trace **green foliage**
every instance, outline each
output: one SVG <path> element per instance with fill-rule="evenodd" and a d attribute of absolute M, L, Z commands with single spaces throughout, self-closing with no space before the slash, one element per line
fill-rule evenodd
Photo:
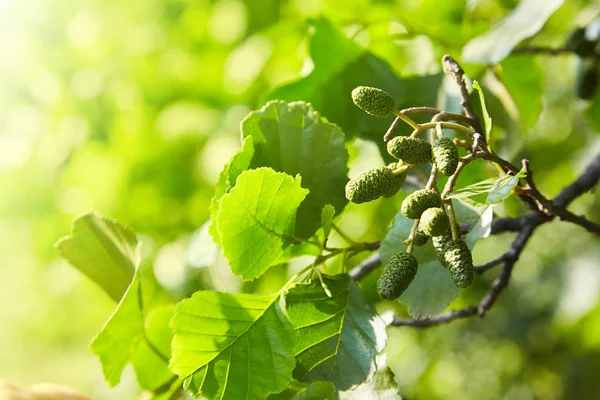
<path fill-rule="evenodd" d="M 173 355 L 170 364 L 171 369 L 185 380 L 184 386 L 196 396 L 202 395 L 209 399 L 263 399 L 267 394 L 280 392 L 288 385 L 294 367 L 293 344 L 290 336 L 291 327 L 279 306 L 279 296 L 258 296 L 205 291 L 198 291 L 189 299 L 184 300 L 177 305 L 171 324 L 174 334 L 172 349 Z"/>
<path fill-rule="evenodd" d="M 242 123 L 242 137 L 253 136 L 255 151 L 251 163 L 252 167 L 266 166 L 293 176 L 301 175 L 303 187 L 310 191 L 300 206 L 295 231 L 299 237 L 311 237 L 320 225 L 320 210 L 327 204 L 333 205 L 337 211 L 341 212 L 347 202 L 342 191 L 348 179 L 346 162 L 348 155 L 344 142 L 344 134 L 339 127 L 328 122 L 308 104 L 303 102 L 286 103 L 281 101 L 274 101 L 268 103 L 259 110 L 249 114 Z"/>
<path fill-rule="evenodd" d="M 520 179 L 524 178 L 526 176 L 524 168 L 516 175 L 507 175 L 500 178 L 491 178 L 481 181 L 460 189 L 455 190 L 449 197 L 454 199 L 467 200 L 476 204 L 477 205 L 496 205 L 507 199 L 511 195 L 513 190 L 518 184 Z M 485 195 L 485 201 L 480 201 L 481 195 Z"/>
<path fill-rule="evenodd" d="M 432 157 L 432 147 L 430 143 L 422 139 L 418 138 L 406 137 L 400 136 L 394 138 L 387 143 L 387 150 L 390 155 L 407 163 L 417 165 L 429 163 Z"/>
<path fill-rule="evenodd" d="M 138 243 L 136 236 L 130 229 L 119 224 L 114 220 L 103 217 L 96 213 L 87 213 L 77 218 L 73 222 L 70 235 L 59 240 L 56 245 L 62 256 L 74 266 L 93 280 L 109 294 L 115 301 L 119 301 L 127 289 L 133 277 L 135 270 L 139 264 Z"/>
<path fill-rule="evenodd" d="M 216 223 L 222 245 L 223 253 L 228 259 L 234 274 L 240 275 L 244 280 L 252 280 L 263 274 L 283 253 L 284 247 L 289 245 L 293 240 L 296 217 L 296 213 L 300 204 L 307 195 L 308 190 L 301 188 L 299 177 L 295 179 L 288 175 L 264 167 L 259 169 L 245 171 L 239 176 L 235 187 L 221 199 Z"/>
<path fill-rule="evenodd" d="M 397 181 L 391 169 L 385 166 L 371 169 L 364 172 L 355 178 L 351 180 L 346 184 L 345 191 L 346 198 L 353 203 L 359 204 L 375 200 L 382 196 L 390 193 L 397 188 Z"/>
<path fill-rule="evenodd" d="M 493 216 L 517 216 L 529 212 L 510 196 L 526 175 L 504 175 L 484 160 L 475 160 L 466 167 L 443 206 L 452 206 L 458 223 L 471 229 L 456 243 L 449 234 L 434 237 L 430 245 L 418 225 L 434 225 L 427 209 L 440 206 L 439 195 L 408 219 L 398 210 L 401 200 L 426 184 L 429 166 L 413 168 L 409 152 L 385 168 L 388 184 L 375 197 L 397 197 L 360 206 L 348 205 L 344 190 L 349 174 L 383 163 L 363 139 L 376 142 L 384 165 L 392 161 L 381 138 L 392 122 L 391 108 L 430 107 L 462 114 L 453 81 L 443 82 L 438 59 L 448 53 L 464 64 L 466 82 L 476 79 L 470 102 L 483 123 L 489 149 L 508 160 L 529 159 L 540 191 L 550 198 L 573 180 L 593 147 L 600 122 L 600 92 L 593 90 L 593 58 L 577 44 L 566 42 L 578 57 L 511 53 L 519 43 L 537 33 L 525 46 L 560 44 L 577 23 L 588 23 L 590 2 L 535 1 L 511 2 L 381 2 L 325 0 L 292 2 L 222 0 L 210 2 L 150 2 L 141 10 L 135 2 L 39 8 L 49 18 L 42 23 L 18 13 L 35 6 L 13 7 L 5 15 L 36 27 L 32 32 L 6 24 L 8 42 L 20 49 L 0 71 L 7 85 L 0 98 L 4 112 L 0 119 L 0 230 L 7 238 L 1 245 L 0 289 L 10 299 L 28 296 L 0 314 L 5 365 L 0 375 L 25 380 L 56 376 L 101 398 L 134 398 L 139 390 L 122 369 L 131 362 L 138 386 L 154 399 L 175 400 L 187 395 L 225 399 L 399 399 L 399 391 L 408 398 L 569 397 L 594 398 L 597 363 L 581 364 L 582 348 L 593 361 L 599 309 L 593 302 L 573 312 L 571 282 L 596 282 L 585 266 L 597 259 L 597 245 L 581 231 L 539 229 L 540 240 L 530 241 L 507 292 L 481 323 L 451 325 L 438 330 L 390 329 L 389 368 L 385 362 L 386 327 L 375 308 L 416 319 L 475 304 L 475 296 L 498 275 L 479 274 L 470 289 L 462 292 L 472 278 L 470 250 L 478 264 L 507 247 L 503 236 L 477 243 L 490 234 Z M 346 273 L 381 241 L 382 280 L 386 279 L 395 254 L 409 251 L 420 266 L 398 302 L 377 303 L 377 268 L 357 286 Z M 91 208 L 104 210 L 140 233 L 92 212 L 74 220 L 71 235 L 57 243 L 61 255 L 111 296 L 103 296 L 56 261 L 49 245 L 68 225 L 68 218 Z M 374 118 L 353 105 L 352 88 L 367 86 L 388 89 L 383 106 L 366 108 L 385 118 Z M 114 308 L 112 315 L 91 345 L 109 385 L 121 384 L 110 393 L 82 360 L 81 338 L 89 339 Z M 457 148 L 420 140 L 443 175 L 456 172 Z M 570 204 L 572 213 L 597 217 L 597 193 Z M 401 122 L 393 134 L 403 141 L 414 128 Z M 419 124 L 432 116 L 411 110 L 405 114 Z M 438 177 L 427 186 L 441 191 L 448 178 Z M 15 336 L 32 345 L 10 346 Z M 446 233 L 447 225 L 427 232 Z M 453 242 L 446 261 L 443 250 Z M 459 144 L 468 137 L 456 132 Z M 575 103 L 577 94 L 589 101 Z M 490 21 L 502 21 L 490 31 Z"/>
<path fill-rule="evenodd" d="M 210 209 L 211 220 L 216 221 L 219 208 L 219 204 L 222 197 L 234 186 L 239 175 L 250 166 L 250 163 L 254 155 L 254 143 L 252 135 L 243 139 L 242 147 L 237 152 L 225 166 L 219 176 L 218 182 L 215 187 L 215 192 L 211 200 Z M 210 223 L 209 230 L 216 243 L 220 243 L 220 236 L 215 223 Z"/>
<path fill-rule="evenodd" d="M 346 134 L 346 139 L 356 136 L 375 141 L 380 145 L 381 150 L 385 153 L 385 147 L 380 138 L 390 124 L 386 119 L 376 119 L 368 115 L 354 105 L 351 96 L 352 90 L 358 86 L 368 86 L 385 88 L 394 99 L 398 109 L 406 108 L 416 104 L 435 104 L 436 98 L 435 90 L 441 82 L 441 75 L 406 76 L 399 77 L 388 62 L 378 57 L 341 32 L 328 19 L 321 18 L 308 21 L 313 29 L 308 44 L 308 48 L 314 67 L 310 74 L 286 85 L 280 87 L 268 94 L 267 99 L 278 99 L 288 101 L 303 100 L 309 102 L 329 120 L 339 125 Z"/>
<path fill-rule="evenodd" d="M 297 363 L 293 376 L 300 381 L 311 382 L 327 380 L 333 383 L 338 390 L 352 389 L 363 382 L 370 380 L 375 372 L 375 357 L 385 346 L 387 339 L 385 324 L 375 313 L 371 306 L 365 304 L 360 290 L 351 280 L 347 274 L 322 279 L 330 291 L 329 296 L 318 281 L 306 284 L 300 284 L 290 289 L 286 296 L 286 305 L 287 313 L 296 332 L 294 351 Z"/>
<path fill-rule="evenodd" d="M 491 141 L 492 121 L 487 109 L 485 102 L 484 94 L 482 89 L 478 82 L 474 80 L 473 84 L 473 88 L 478 92 L 481 105 L 484 126 L 486 138 L 486 140 L 489 144 Z"/>
<path fill-rule="evenodd" d="M 519 42 L 532 36 L 538 32 L 543 26 L 549 17 L 561 6 L 564 0 L 551 0 L 547 1 L 531 0 L 524 0 L 516 7 L 514 11 L 505 18 L 496 26 L 491 30 L 483 35 L 475 38 L 465 45 L 463 49 L 462 57 L 466 62 L 489 63 L 497 63 L 507 56 Z"/>
<path fill-rule="evenodd" d="M 323 228 L 323 233 L 324 241 L 326 242 L 331 230 L 333 224 L 333 220 L 335 213 L 335 208 L 330 204 L 326 204 L 323 208 L 321 212 L 321 224 Z"/>

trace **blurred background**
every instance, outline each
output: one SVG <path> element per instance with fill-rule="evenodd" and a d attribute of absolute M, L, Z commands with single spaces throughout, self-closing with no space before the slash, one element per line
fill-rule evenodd
<path fill-rule="evenodd" d="M 188 249 L 195 232 L 207 221 L 213 188 L 222 167 L 239 147 L 239 123 L 248 112 L 261 106 L 275 88 L 318 71 L 317 56 L 335 61 L 337 48 L 320 54 L 308 51 L 315 20 L 324 21 L 386 63 L 399 79 L 415 76 L 430 77 L 428 86 L 412 88 L 403 101 L 407 106 L 436 105 L 449 109 L 457 108 L 455 89 L 441 80 L 441 56 L 448 53 L 459 59 L 463 47 L 470 39 L 485 32 L 518 6 L 515 0 L 426 1 L 308 0 L 111 0 L 0 0 L 0 377 L 28 384 L 47 381 L 73 386 L 95 399 L 134 399 L 140 394 L 131 369 L 127 369 L 120 386 L 112 389 L 104 382 L 99 362 L 87 347 L 114 309 L 115 303 L 98 287 L 60 258 L 53 244 L 68 232 L 72 217 L 93 208 L 132 227 L 144 241 L 144 253 L 159 281 L 179 299 L 203 287 L 211 287 L 209 275 Z M 600 240 L 577 227 L 555 221 L 538 230 L 516 267 L 511 285 L 484 320 L 470 320 L 428 329 L 390 328 L 387 354 L 403 397 L 410 399 L 597 399 L 600 394 Z M 541 192 L 551 197 L 573 180 L 600 149 L 600 94 L 585 102 L 576 96 L 577 77 L 587 61 L 574 56 L 512 55 L 494 68 L 464 64 L 468 74 L 482 82 L 489 100 L 498 152 L 511 159 L 529 158 Z M 401 203 L 401 197 L 347 208 L 339 223 L 354 239 L 380 240 Z M 530 44 L 561 47 L 574 27 L 590 22 L 600 11 L 597 1 L 565 1 Z M 383 162 L 376 144 L 361 136 L 350 141 L 350 176 Z M 513 236 L 506 234 L 481 241 L 475 249 L 475 262 L 484 262 L 505 251 Z M 600 196 L 597 191 L 581 196 L 571 209 L 600 222 Z M 285 280 L 285 271 L 275 269 L 255 284 L 229 284 L 229 290 L 263 291 Z M 496 270 L 461 295 L 451 307 L 473 304 L 498 272 Z M 331 105 L 314 93 L 293 100 L 309 100 L 332 121 L 347 127 Z M 524 211 L 514 198 L 495 210 L 500 215 L 517 215 Z M 493 175 L 493 170 L 475 163 L 469 179 L 474 181 Z M 363 284 L 373 302 L 373 278 Z M 354 69 L 355 87 L 365 75 Z"/>

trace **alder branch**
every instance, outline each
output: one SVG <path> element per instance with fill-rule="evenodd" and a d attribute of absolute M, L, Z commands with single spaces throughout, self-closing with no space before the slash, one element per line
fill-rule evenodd
<path fill-rule="evenodd" d="M 394 318 L 389 325 L 398 326 L 427 327 L 447 323 L 457 319 L 475 316 L 483 317 L 495 303 L 502 292 L 508 285 L 514 267 L 530 238 L 539 226 L 552 220 L 553 216 L 547 215 L 540 210 L 521 217 L 506 219 L 499 219 L 499 225 L 510 230 L 515 227 L 520 227 L 519 232 L 508 251 L 497 258 L 483 265 L 476 267 L 476 271 L 481 273 L 498 265 L 504 264 L 501 274 L 494 282 L 487 293 L 476 306 L 470 306 L 463 309 L 454 310 L 437 317 L 417 320 L 401 318 Z M 572 201 L 590 190 L 600 181 L 600 153 L 588 166 L 583 174 L 575 181 L 560 192 L 551 202 L 554 206 L 554 212 L 558 209 L 569 212 L 565 207 Z M 599 225 L 591 222 L 586 219 L 587 223 L 595 226 Z"/>
<path fill-rule="evenodd" d="M 518 218 L 504 218 L 496 219 L 492 222 L 491 233 L 495 234 L 503 232 L 519 232 L 507 251 L 497 258 L 475 268 L 475 272 L 482 273 L 499 265 L 503 265 L 500 275 L 493 283 L 487 293 L 476 305 L 452 311 L 437 317 L 416 320 L 412 319 L 394 318 L 390 325 L 399 326 L 427 327 L 477 315 L 483 317 L 489 311 L 508 284 L 514 267 L 530 238 L 539 226 L 553 220 L 556 216 L 560 219 L 580 226 L 592 233 L 600 236 L 600 225 L 590 221 L 583 216 L 576 215 L 566 208 L 572 201 L 593 188 L 600 179 L 600 153 L 594 159 L 579 178 L 564 189 L 552 200 L 545 197 L 536 186 L 533 173 L 528 160 L 521 160 L 526 173 L 525 182 L 526 186 L 515 188 L 521 200 L 534 211 Z M 505 172 L 516 174 L 521 169 L 495 154 L 487 148 L 479 119 L 473 111 L 469 99 L 463 69 L 454 59 L 447 55 L 443 57 L 444 72 L 453 78 L 461 89 L 461 105 L 471 126 L 475 131 L 474 137 L 478 138 L 478 145 L 473 145 L 472 157 L 483 158 L 500 166 Z M 381 264 L 380 255 L 375 253 L 352 270 L 349 274 L 356 280 L 360 280 Z M 430 108 L 414 108 L 408 112 L 433 112 L 438 110 Z M 461 232 L 469 231 L 469 227 L 462 225 Z"/>
<path fill-rule="evenodd" d="M 558 48 L 554 48 L 541 46 L 525 46 L 514 49 L 510 55 L 542 55 L 555 56 L 572 54 L 576 54 L 574 50 L 563 47 Z M 590 57 L 600 58 L 600 53 L 596 52 L 592 54 L 591 53 Z"/>

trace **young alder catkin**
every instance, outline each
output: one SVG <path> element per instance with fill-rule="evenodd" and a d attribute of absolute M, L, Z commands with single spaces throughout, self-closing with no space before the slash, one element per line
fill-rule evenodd
<path fill-rule="evenodd" d="M 400 190 L 402 186 L 405 181 L 407 175 L 406 171 L 402 173 L 394 176 L 393 186 L 382 196 L 388 198 L 393 196 Z M 396 169 L 396 163 L 392 163 L 387 166 L 392 171 Z"/>
<path fill-rule="evenodd" d="M 390 168 L 383 166 L 385 167 L 379 167 L 368 170 L 348 182 L 345 188 L 345 194 L 347 199 L 352 202 L 358 204 L 374 200 L 389 192 L 394 187 L 396 178 Z"/>
<path fill-rule="evenodd" d="M 444 259 L 444 251 L 447 244 L 452 240 L 452 236 L 451 231 L 447 230 L 443 235 L 437 236 L 432 237 L 432 243 L 436 252 L 438 260 L 440 261 L 443 266 L 447 268 L 446 263 Z"/>
<path fill-rule="evenodd" d="M 418 229 L 413 239 L 413 244 L 416 246 L 422 246 L 426 244 L 429 238 L 430 237 L 419 230 Z"/>
<path fill-rule="evenodd" d="M 384 118 L 390 116 L 394 110 L 394 98 L 388 93 L 380 89 L 366 86 L 359 86 L 354 89 L 351 94 L 354 104 L 367 113 L 376 117 Z"/>
<path fill-rule="evenodd" d="M 419 229 L 425 234 L 433 237 L 442 235 L 447 232 L 450 227 L 449 219 L 445 211 L 442 208 L 435 207 L 426 209 L 422 214 L 419 225 Z"/>
<path fill-rule="evenodd" d="M 415 164 L 417 165 L 429 163 L 432 157 L 432 148 L 431 144 L 423 139 L 400 136 L 394 138 L 387 143 L 387 150 L 389 154 L 396 158 L 400 159 L 409 164 Z"/>
<path fill-rule="evenodd" d="M 401 252 L 393 255 L 383 269 L 377 283 L 379 296 L 383 299 L 390 300 L 397 299 L 408 287 L 416 275 L 418 267 L 418 263 L 415 257 L 411 254 Z"/>
<path fill-rule="evenodd" d="M 441 173 L 447 176 L 454 174 L 458 165 L 458 160 L 459 158 L 458 151 L 451 139 L 444 137 L 438 139 L 433 143 L 432 150 L 432 157 L 438 168 Z"/>
<path fill-rule="evenodd" d="M 446 245 L 444 251 L 444 258 L 446 265 L 450 272 L 453 281 L 457 287 L 466 288 L 472 284 L 474 272 L 472 257 L 471 253 L 466 243 L 462 240 L 451 240 Z"/>
<path fill-rule="evenodd" d="M 441 203 L 441 198 L 439 193 L 431 189 L 422 189 L 414 192 L 405 198 L 401 207 L 401 211 L 403 215 L 410 219 L 417 219 L 421 217 L 421 215 L 426 209 L 434 207 L 440 207 Z"/>

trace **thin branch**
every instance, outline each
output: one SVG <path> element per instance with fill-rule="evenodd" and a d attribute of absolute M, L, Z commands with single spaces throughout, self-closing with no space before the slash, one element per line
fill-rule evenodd
<path fill-rule="evenodd" d="M 383 141 L 386 142 L 390 140 L 393 136 L 394 132 L 397 128 L 402 120 L 400 117 L 396 117 L 392 124 L 391 125 L 388 129 L 383 138 Z"/>
<path fill-rule="evenodd" d="M 584 173 L 575 181 L 570 185 L 561 190 L 561 191 L 553 200 L 554 207 L 560 207 L 565 208 L 575 199 L 593 188 L 597 184 L 600 179 L 600 153 L 594 159 L 587 167 Z"/>
<path fill-rule="evenodd" d="M 390 325 L 399 326 L 427 327 L 447 323 L 457 319 L 470 317 L 476 315 L 483 317 L 489 311 L 508 284 L 514 267 L 530 238 L 539 226 L 552 220 L 554 215 L 561 217 L 557 214 L 548 216 L 539 210 L 522 217 L 499 219 L 496 228 L 491 230 L 493 234 L 502 231 L 510 231 L 519 226 L 519 234 L 512 243 L 508 251 L 499 257 L 477 268 L 477 272 L 482 272 L 497 265 L 504 264 L 501 274 L 494 282 L 487 293 L 476 306 L 471 306 L 463 309 L 453 310 L 438 317 L 416 320 L 395 318 Z M 583 174 L 574 182 L 562 190 L 551 202 L 554 206 L 551 212 L 557 212 L 573 214 L 565 208 L 569 203 L 594 187 L 600 179 L 600 155 L 598 155 L 588 166 Z M 583 217 L 579 217 L 588 222 L 583 223 L 579 220 L 577 224 L 582 226 L 587 225 L 598 226 Z"/>
<path fill-rule="evenodd" d="M 381 265 L 381 260 L 378 252 L 368 257 L 362 262 L 357 266 L 350 271 L 349 274 L 352 279 L 359 281 L 368 275 L 372 271 Z"/>
<path fill-rule="evenodd" d="M 467 308 L 458 310 L 453 310 L 447 313 L 437 317 L 417 320 L 401 318 L 394 318 L 389 325 L 392 326 L 408 326 L 421 328 L 448 323 L 458 319 L 471 317 L 477 314 L 478 309 L 475 305 Z"/>
<path fill-rule="evenodd" d="M 560 55 L 571 54 L 574 52 L 572 50 L 565 48 L 555 48 L 536 46 L 524 46 L 522 47 L 516 48 L 512 50 L 511 55 L 536 54 L 542 54 L 554 56 Z"/>
<path fill-rule="evenodd" d="M 506 253 L 503 253 L 503 254 L 496 258 L 484 264 L 478 266 L 474 266 L 474 270 L 478 273 L 482 273 L 499 265 L 505 262 L 506 260 Z"/>
<path fill-rule="evenodd" d="M 467 117 L 471 119 L 471 124 L 477 133 L 483 133 L 482 126 L 478 116 L 474 112 L 470 104 L 468 91 L 464 77 L 464 71 L 460 65 L 449 55 L 445 55 L 442 60 L 444 71 L 446 74 L 452 77 L 460 88 L 460 95 L 461 99 L 460 104 L 464 111 Z"/>
<path fill-rule="evenodd" d="M 509 251 L 505 255 L 505 262 L 500 276 L 496 279 L 487 295 L 481 300 L 478 306 L 478 314 L 481 318 L 488 312 L 507 285 L 510 279 L 512 271 L 524 248 L 535 230 L 542 222 L 534 222 L 534 223 L 525 227 L 513 242 Z"/>

